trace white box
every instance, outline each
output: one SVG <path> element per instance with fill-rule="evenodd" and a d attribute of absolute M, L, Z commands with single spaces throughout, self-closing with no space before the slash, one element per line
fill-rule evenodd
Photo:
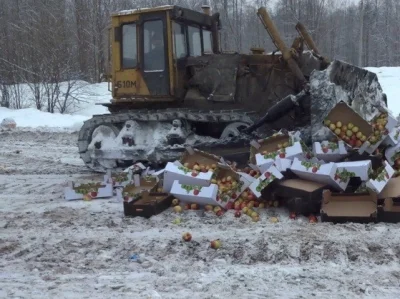
<path fill-rule="evenodd" d="M 179 162 L 177 161 L 173 163 L 172 162 L 168 162 L 164 170 L 164 174 L 163 191 L 170 193 L 173 184 L 176 179 L 180 184 L 190 185 L 207 186 L 211 185 L 211 180 L 214 172 L 210 170 L 206 172 L 200 172 L 195 176 L 192 175 L 193 171 L 185 167 Z"/>
<path fill-rule="evenodd" d="M 398 145 L 392 146 L 387 148 L 385 152 L 385 156 L 389 164 L 393 166 L 394 165 L 396 160 L 400 158 L 400 143 L 396 144 Z"/>
<path fill-rule="evenodd" d="M 280 149 L 274 152 L 272 152 L 268 153 L 265 157 L 262 153 L 258 153 L 255 155 L 256 163 L 261 173 L 262 173 L 266 172 L 269 167 L 273 165 L 276 160 L 280 158 L 282 159 L 286 158 L 287 159 L 292 159 L 296 157 L 299 157 L 304 155 L 302 147 L 300 143 L 301 142 L 296 141 L 292 145 L 282 149 Z"/>
<path fill-rule="evenodd" d="M 274 166 L 279 170 L 277 171 L 284 172 L 288 170 L 286 169 L 290 169 L 291 166 L 293 161 L 289 159 L 283 158 L 284 159 L 279 158 L 275 160 Z"/>
<path fill-rule="evenodd" d="M 323 141 L 321 142 L 314 142 L 313 147 L 313 154 L 319 159 L 321 159 L 327 162 L 335 162 L 347 156 L 347 152 L 344 141 L 335 142 Z"/>
<path fill-rule="evenodd" d="M 88 187 L 88 184 L 76 184 L 72 182 L 69 182 L 68 186 L 64 188 L 64 195 L 65 199 L 69 201 L 72 200 L 79 200 L 84 198 L 84 195 L 88 194 L 91 190 L 92 190 L 97 193 L 97 196 L 92 196 L 92 198 L 108 198 L 113 196 L 113 188 L 112 184 L 106 183 L 102 183 L 98 184 L 98 187 Z M 79 188 L 82 188 L 82 193 L 79 192 Z"/>
<path fill-rule="evenodd" d="M 336 163 L 338 170 L 342 173 L 345 171 L 354 173 L 355 174 L 350 176 L 353 177 L 359 177 L 363 181 L 368 181 L 371 173 L 372 171 L 372 162 L 369 160 L 365 160 L 361 161 L 357 161 L 345 162 Z"/>
<path fill-rule="evenodd" d="M 383 141 L 382 143 L 383 145 L 394 146 L 398 144 L 400 140 L 400 127 L 395 127 Z"/>
<path fill-rule="evenodd" d="M 375 179 L 371 179 L 366 182 L 366 187 L 378 194 L 382 191 L 390 179 L 394 174 L 394 170 L 387 161 L 384 161 L 384 168 Z"/>
<path fill-rule="evenodd" d="M 183 202 L 193 203 L 197 203 L 200 205 L 218 205 L 223 207 L 223 203 L 221 201 L 217 201 L 218 187 L 215 183 L 208 186 L 197 186 L 182 184 L 177 180 L 175 180 L 172 185 L 170 193 L 178 199 Z"/>
<path fill-rule="evenodd" d="M 344 181 L 338 176 L 338 172 L 337 165 L 332 162 L 324 164 L 323 162 L 319 162 L 309 161 L 300 161 L 299 159 L 295 158 L 291 167 L 291 170 L 298 176 L 303 179 L 317 182 L 329 185 L 337 189 L 345 190 L 349 182 L 349 178 Z"/>
<path fill-rule="evenodd" d="M 275 166 L 272 166 L 265 172 L 249 186 L 249 188 L 257 198 L 261 197 L 261 191 L 264 189 L 271 183 L 275 180 L 278 179 L 278 180 L 283 178 L 283 176 L 278 170 Z"/>

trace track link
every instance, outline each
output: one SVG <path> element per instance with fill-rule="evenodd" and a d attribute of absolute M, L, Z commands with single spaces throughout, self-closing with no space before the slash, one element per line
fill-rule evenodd
<path fill-rule="evenodd" d="M 220 110 L 208 111 L 184 109 L 166 109 L 162 110 L 137 110 L 112 114 L 95 115 L 84 123 L 79 133 L 78 144 L 80 157 L 90 169 L 100 172 L 107 171 L 104 167 L 97 165 L 93 159 L 88 147 L 91 141 L 93 131 L 100 125 L 111 125 L 122 124 L 130 120 L 142 122 L 171 122 L 176 119 L 182 119 L 191 122 L 217 123 L 219 124 L 224 123 L 243 122 L 251 125 L 257 116 L 255 112 L 247 112 L 243 110 Z M 245 155 L 248 151 L 248 146 L 251 136 L 244 135 L 238 137 L 194 144 L 196 148 L 203 150 L 213 151 L 213 153 L 226 157 L 230 157 L 239 154 Z M 152 154 L 147 157 L 148 162 L 155 163 L 170 161 L 175 159 L 185 150 L 185 144 L 176 146 L 156 147 Z M 134 150 L 128 149 L 117 152 L 122 156 L 134 156 Z M 94 153 L 99 154 L 102 150 L 95 150 Z"/>

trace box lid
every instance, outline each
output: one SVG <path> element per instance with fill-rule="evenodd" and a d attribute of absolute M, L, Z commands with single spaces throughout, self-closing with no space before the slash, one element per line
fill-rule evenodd
<path fill-rule="evenodd" d="M 325 184 L 299 179 L 289 179 L 287 180 L 279 181 L 278 184 L 280 186 L 288 187 L 290 188 L 302 190 L 309 192 L 313 192 L 317 190 L 328 186 Z"/>
<path fill-rule="evenodd" d="M 377 212 L 377 195 L 372 193 L 366 193 L 354 194 L 356 193 L 346 194 L 341 193 L 335 194 L 328 190 L 324 190 L 323 195 L 323 200 L 321 208 L 321 213 L 325 214 L 330 217 L 370 217 Z"/>
<path fill-rule="evenodd" d="M 381 199 L 391 198 L 400 197 L 400 177 L 395 177 L 397 178 L 391 178 L 381 192 L 379 193 L 378 198 Z"/>

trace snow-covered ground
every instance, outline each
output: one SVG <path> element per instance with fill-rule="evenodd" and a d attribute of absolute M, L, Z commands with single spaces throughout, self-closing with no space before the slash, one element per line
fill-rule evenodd
<path fill-rule="evenodd" d="M 140 218 L 127 219 L 123 215 L 123 205 L 114 199 L 67 202 L 62 197 L 62 186 L 69 180 L 83 181 L 102 178 L 86 169 L 78 155 L 76 145 L 78 125 L 93 114 L 106 113 L 103 107 L 93 107 L 92 102 L 101 102 L 109 95 L 106 84 L 91 86 L 92 99 L 72 115 L 54 115 L 30 109 L 15 111 L 0 108 L 0 121 L 6 117 L 13 117 L 19 126 L 30 127 L 12 132 L 0 132 L 0 298 L 231 298 L 376 298 L 385 299 L 400 298 L 400 224 L 354 224 L 334 225 L 326 223 L 311 224 L 304 218 L 289 220 L 288 211 L 279 208 L 261 210 L 261 221 L 255 224 L 246 216 L 236 219 L 231 211 L 221 217 L 188 210 L 178 216 L 171 209 L 147 220 Z M 377 72 L 382 85 L 389 98 L 389 108 L 397 115 L 400 111 L 400 107 L 396 108 L 396 98 L 400 90 L 400 68 L 380 68 Z M 210 239 L 222 239 L 222 249 L 215 251 L 209 248 Z M 193 234 L 193 242 L 182 243 L 181 236 L 186 230 Z M 177 217 L 182 217 L 182 225 L 176 225 L 171 222 Z M 139 254 L 140 262 L 130 261 L 132 254 Z M 270 222 L 271 216 L 277 216 L 281 222 L 274 224 Z"/>

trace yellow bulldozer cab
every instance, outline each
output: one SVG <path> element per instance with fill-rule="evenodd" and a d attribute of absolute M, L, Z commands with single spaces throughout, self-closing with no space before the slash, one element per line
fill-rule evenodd
<path fill-rule="evenodd" d="M 213 53 L 212 17 L 206 14 L 174 6 L 163 6 L 154 8 L 118 12 L 112 15 L 112 27 L 110 31 L 111 51 L 111 82 L 111 89 L 114 102 L 127 101 L 172 101 L 183 87 L 184 82 L 183 75 L 186 57 L 199 56 L 209 53 Z"/>

